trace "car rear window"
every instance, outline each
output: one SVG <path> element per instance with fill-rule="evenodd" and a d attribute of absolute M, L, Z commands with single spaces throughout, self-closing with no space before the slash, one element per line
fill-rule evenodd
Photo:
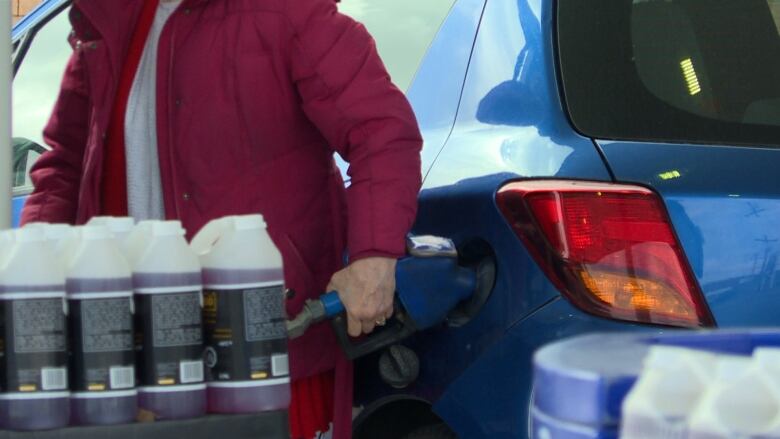
<path fill-rule="evenodd" d="M 407 90 L 427 50 L 456 0 L 341 0 L 339 7 L 341 12 L 364 24 L 375 39 L 379 53 L 395 84 L 402 90 Z"/>
<path fill-rule="evenodd" d="M 577 0 L 560 0 L 558 4 L 558 39 L 560 71 L 565 101 L 573 124 L 584 134 L 600 138 L 699 143 L 711 143 L 780 146 L 780 4 L 780 0 L 623 0 L 605 2 L 585 2 Z"/>

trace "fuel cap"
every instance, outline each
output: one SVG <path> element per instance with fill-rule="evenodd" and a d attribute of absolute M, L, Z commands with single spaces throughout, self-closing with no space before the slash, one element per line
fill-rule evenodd
<path fill-rule="evenodd" d="M 381 355 L 379 362 L 379 373 L 384 382 L 394 388 L 401 389 L 407 387 L 416 380 L 419 375 L 420 364 L 419 359 L 415 352 L 405 346 L 399 345 L 393 345 Z"/>

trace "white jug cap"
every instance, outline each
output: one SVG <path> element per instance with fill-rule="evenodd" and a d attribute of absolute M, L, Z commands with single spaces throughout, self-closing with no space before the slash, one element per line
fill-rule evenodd
<path fill-rule="evenodd" d="M 693 363 L 704 367 L 704 370 L 712 371 L 714 364 L 716 358 L 714 354 L 701 350 L 665 345 L 652 345 L 644 361 L 645 368 L 672 369 L 676 369 L 689 366 Z"/>
<path fill-rule="evenodd" d="M 103 225 L 109 228 L 109 230 L 115 233 L 126 233 L 132 230 L 135 224 L 134 218 L 128 217 L 99 216 L 90 219 L 87 225 Z"/>
<path fill-rule="evenodd" d="M 776 347 L 757 347 L 753 353 L 753 358 L 756 364 L 763 369 L 771 371 L 775 373 L 780 372 L 780 348 Z"/>
<path fill-rule="evenodd" d="M 86 225 L 106 225 L 107 223 L 115 218 L 114 216 L 92 216 L 86 223 Z"/>
<path fill-rule="evenodd" d="M 10 243 L 14 241 L 15 239 L 15 231 L 13 230 L 4 230 L 0 231 L 0 243 Z"/>
<path fill-rule="evenodd" d="M 750 368 L 752 362 L 750 357 L 737 355 L 721 355 L 717 357 L 717 379 L 722 382 L 727 381 L 731 381 L 740 377 Z"/>
<path fill-rule="evenodd" d="M 85 240 L 99 240 L 106 239 L 114 237 L 106 226 L 102 225 L 87 225 L 81 228 L 81 238 Z"/>
<path fill-rule="evenodd" d="M 111 231 L 121 233 L 126 233 L 132 230 L 135 224 L 134 219 L 129 217 L 122 217 L 120 218 L 115 218 L 107 224 L 107 225 Z"/>
<path fill-rule="evenodd" d="M 132 245 L 142 237 L 150 233 L 154 224 L 160 222 L 159 220 L 143 220 L 136 224 L 133 228 L 126 236 L 124 242 L 125 245 Z"/>
<path fill-rule="evenodd" d="M 57 240 L 62 238 L 68 235 L 71 231 L 72 226 L 68 224 L 60 223 L 32 222 L 24 225 L 22 228 L 37 228 L 43 231 L 47 239 Z"/>
<path fill-rule="evenodd" d="M 47 240 L 42 227 L 24 227 L 17 230 L 13 233 L 17 242 L 34 242 L 43 241 Z"/>
<path fill-rule="evenodd" d="M 162 221 L 158 220 L 141 220 L 134 226 L 134 230 L 151 230 L 153 225 Z"/>
<path fill-rule="evenodd" d="M 22 227 L 24 228 L 41 227 L 45 227 L 49 225 L 49 223 L 40 221 L 42 222 L 31 222 L 27 223 Z"/>
<path fill-rule="evenodd" d="M 767 346 L 763 347 L 756 347 L 753 353 L 754 358 L 759 360 L 780 361 L 780 347 L 770 347 Z"/>
<path fill-rule="evenodd" d="M 266 224 L 262 215 L 258 214 L 254 214 L 248 215 L 235 216 L 232 218 L 235 230 L 245 230 L 264 229 L 266 228 Z"/>
<path fill-rule="evenodd" d="M 773 382 L 774 378 L 764 370 L 754 368 L 750 368 L 748 373 L 741 374 L 737 379 L 733 379 L 725 383 L 717 381 L 713 382 L 720 385 L 713 402 L 711 416 L 720 422 L 730 434 L 720 437 L 777 437 L 776 433 L 776 427 L 778 423 L 778 395 L 776 387 Z M 774 435 L 771 430 L 775 430 Z"/>
<path fill-rule="evenodd" d="M 126 217 L 122 216 L 121 217 L 109 216 L 93 216 L 85 225 L 100 225 L 109 226 L 115 223 L 117 224 L 132 223 L 134 224 L 134 219 L 130 217 Z"/>
<path fill-rule="evenodd" d="M 65 224 L 57 223 L 59 224 L 49 224 L 44 227 L 45 234 L 48 239 L 56 240 L 61 239 L 73 233 L 71 225 Z"/>
<path fill-rule="evenodd" d="M 151 224 L 151 230 L 153 235 L 158 236 L 183 236 L 185 233 L 180 221 L 176 220 L 169 221 L 158 221 Z"/>

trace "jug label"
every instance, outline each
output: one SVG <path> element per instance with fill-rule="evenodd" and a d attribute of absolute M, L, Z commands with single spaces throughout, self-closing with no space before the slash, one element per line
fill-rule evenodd
<path fill-rule="evenodd" d="M 287 338 L 285 320 L 283 286 L 279 284 L 236 290 L 206 290 L 204 296 L 204 325 L 207 345 L 206 362 L 210 370 L 211 379 L 217 381 L 241 381 L 266 379 L 285 376 L 289 374 L 287 359 Z"/>
<path fill-rule="evenodd" d="M 0 300 L 0 366 L 0 389 L 5 392 L 16 392 L 33 393 L 41 391 L 64 391 L 68 390 L 67 363 L 67 344 L 64 293 L 59 297 L 51 297 L 15 300 Z"/>
<path fill-rule="evenodd" d="M 138 344 L 137 349 L 140 353 L 138 361 L 140 383 L 145 386 L 187 384 L 204 382 L 201 291 L 188 291 L 183 293 L 145 294 L 136 294 L 136 340 Z"/>
<path fill-rule="evenodd" d="M 70 300 L 72 346 L 73 358 L 72 382 L 74 391 L 102 391 L 134 388 L 135 384 L 133 318 L 133 298 L 131 292 L 120 296 L 90 299 Z"/>

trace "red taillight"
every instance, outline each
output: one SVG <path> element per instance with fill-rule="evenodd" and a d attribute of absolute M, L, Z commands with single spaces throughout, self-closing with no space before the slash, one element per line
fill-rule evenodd
<path fill-rule="evenodd" d="M 514 230 L 558 289 L 579 308 L 591 313 L 617 319 L 657 324 L 692 327 L 711 326 L 714 322 L 673 231 L 666 211 L 658 196 L 650 190 L 639 186 L 560 180 L 515 181 L 501 188 L 497 195 L 498 205 Z"/>

